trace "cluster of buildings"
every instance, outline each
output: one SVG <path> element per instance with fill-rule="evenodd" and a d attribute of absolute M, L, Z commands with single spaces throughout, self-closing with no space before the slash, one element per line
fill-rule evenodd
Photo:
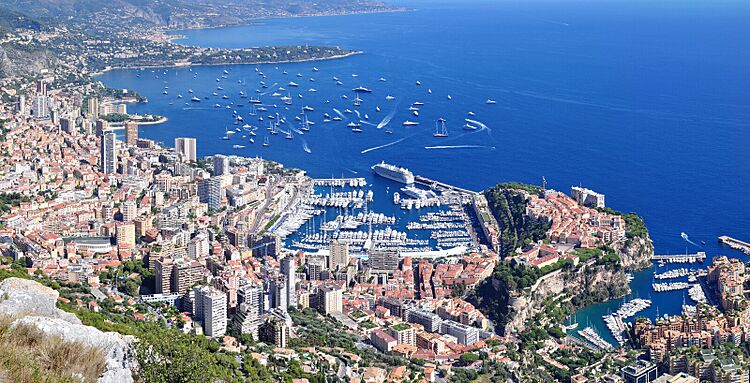
<path fill-rule="evenodd" d="M 119 292 L 117 297 L 158 307 L 176 306 L 183 330 L 220 338 L 234 331 L 284 348 L 294 333 L 289 310 L 311 308 L 335 317 L 363 335 L 381 350 L 438 361 L 452 360 L 494 335 L 488 320 L 469 303 L 454 297 L 456 289 L 471 288 L 490 275 L 498 259 L 496 254 L 475 254 L 438 261 L 399 256 L 395 251 L 373 250 L 364 255 L 351 256 L 348 243 L 332 241 L 328 249 L 313 253 L 285 250 L 280 239 L 266 230 L 313 184 L 302 172 L 277 171 L 279 166 L 260 159 L 215 155 L 200 161 L 195 138 L 177 137 L 174 149 L 164 148 L 138 136 L 138 125 L 130 122 L 115 126 L 100 118 L 105 114 L 126 112 L 115 103 L 70 90 L 49 92 L 44 81 L 38 82 L 32 100 L 19 98 L 17 105 L 2 105 L 6 131 L 0 150 L 8 154 L 0 158 L 0 194 L 15 198 L 0 215 L 0 250 L 3 255 L 26 259 L 30 270 L 61 280 L 81 282 L 104 290 L 98 274 L 118 268 L 124 261 L 138 261 L 153 272 L 153 286 L 142 286 L 143 296 L 131 297 Z"/>
<path fill-rule="evenodd" d="M 718 300 L 719 307 L 708 305 L 699 305 L 693 313 L 661 318 L 654 323 L 646 319 L 639 319 L 634 323 L 633 333 L 639 345 L 647 351 L 650 360 L 665 367 L 666 371 L 673 375 L 683 373 L 701 381 L 718 382 L 735 382 L 742 383 L 750 381 L 750 364 L 740 355 L 725 352 L 725 344 L 737 346 L 750 341 L 750 324 L 744 292 L 745 276 L 745 264 L 736 259 L 718 256 L 709 267 L 705 278 L 708 288 Z"/>
<path fill-rule="evenodd" d="M 704 350 L 697 352 L 686 351 L 690 354 L 696 354 L 690 360 L 696 359 L 696 363 L 689 368 L 685 366 L 673 368 L 670 364 L 669 372 L 661 373 L 656 363 L 644 360 L 637 360 L 622 368 L 620 376 L 609 376 L 603 381 L 614 383 L 699 383 L 703 382 L 722 383 L 747 383 L 749 377 L 746 363 L 732 357 L 721 358 L 712 351 Z M 679 355 L 674 358 L 679 363 L 683 362 L 689 358 L 684 355 Z M 585 383 L 580 380 L 575 383 Z"/>
<path fill-rule="evenodd" d="M 719 303 L 724 311 L 735 311 L 744 323 L 750 321 L 750 309 L 745 292 L 745 284 L 748 278 L 745 272 L 746 265 L 738 259 L 734 258 L 731 259 L 723 256 L 713 258 L 713 264 L 708 267 L 707 281 L 714 288 L 719 299 Z"/>
<path fill-rule="evenodd" d="M 660 319 L 653 323 L 649 320 L 638 319 L 634 326 L 634 334 L 642 348 L 647 350 L 651 360 L 658 363 L 664 361 L 666 356 L 673 351 L 685 347 L 696 346 L 704 348 L 713 348 L 723 343 L 730 342 L 738 345 L 742 342 L 750 340 L 750 326 L 745 322 L 736 321 L 726 316 L 713 306 L 703 305 L 698 307 L 695 315 L 672 316 L 665 319 Z"/>
<path fill-rule="evenodd" d="M 626 237 L 626 225 L 621 216 L 597 210 L 597 207 L 603 207 L 604 196 L 587 189 L 573 187 L 571 191 L 572 197 L 554 190 L 545 190 L 542 195 L 524 192 L 528 200 L 526 215 L 532 219 L 551 223 L 546 235 L 550 243 L 537 243 L 516 258 L 523 263 L 538 267 L 550 265 L 567 258 L 577 262 L 576 256 L 571 252 L 576 248 L 597 248 L 603 246 L 610 246 Z"/>

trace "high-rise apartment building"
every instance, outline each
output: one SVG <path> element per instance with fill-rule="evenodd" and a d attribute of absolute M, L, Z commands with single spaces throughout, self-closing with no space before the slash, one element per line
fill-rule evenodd
<path fill-rule="evenodd" d="M 116 135 L 112 132 L 107 132 L 102 137 L 100 147 L 100 168 L 102 172 L 106 174 L 115 173 L 117 169 Z"/>
<path fill-rule="evenodd" d="M 125 124 L 125 141 L 127 145 L 137 146 L 138 138 L 138 124 L 132 121 L 130 121 Z"/>
<path fill-rule="evenodd" d="M 198 194 L 200 201 L 207 204 L 209 211 L 215 211 L 221 208 L 222 193 L 221 180 L 219 177 L 212 177 L 200 181 L 198 185 Z"/>
<path fill-rule="evenodd" d="M 38 119 L 46 119 L 50 118 L 49 98 L 46 95 L 38 94 L 34 96 L 34 101 L 33 108 L 34 116 Z"/>
<path fill-rule="evenodd" d="M 287 307 L 297 307 L 296 290 L 296 264 L 294 256 L 291 254 L 283 258 L 280 263 L 280 270 L 286 280 L 286 299 Z"/>
<path fill-rule="evenodd" d="M 369 266 L 372 270 L 387 271 L 393 270 L 398 268 L 399 260 L 398 254 L 396 252 L 383 250 L 371 250 L 368 255 L 368 262 Z"/>
<path fill-rule="evenodd" d="M 325 314 L 338 313 L 342 313 L 342 290 L 338 286 L 332 285 L 324 285 L 319 287 L 317 299 L 318 303 L 318 310 Z"/>
<path fill-rule="evenodd" d="M 130 200 L 124 202 L 121 206 L 121 212 L 123 221 L 127 222 L 132 221 L 137 217 L 137 207 L 135 201 Z"/>
<path fill-rule="evenodd" d="M 89 119 L 93 120 L 97 120 L 99 117 L 99 102 L 98 98 L 94 97 L 90 97 L 87 102 L 87 110 L 86 115 Z"/>
<path fill-rule="evenodd" d="M 174 265 L 172 259 L 168 258 L 162 259 L 157 259 L 153 261 L 154 265 L 155 277 L 155 292 L 158 294 L 168 294 L 171 292 L 172 284 L 172 277 L 173 273 L 172 270 Z"/>
<path fill-rule="evenodd" d="M 278 347 L 284 348 L 287 346 L 290 330 L 284 321 L 272 316 L 264 323 L 262 325 L 260 329 L 260 340 L 264 342 L 272 344 Z"/>
<path fill-rule="evenodd" d="M 193 284 L 203 281 L 203 271 L 204 267 L 197 261 L 180 259 L 175 261 L 172 270 L 172 284 L 171 291 L 177 293 L 181 296 L 187 292 Z"/>
<path fill-rule="evenodd" d="M 193 289 L 195 294 L 193 310 L 196 318 L 202 323 L 204 334 L 211 337 L 221 336 L 225 334 L 227 329 L 227 295 L 221 291 L 209 286 L 198 286 Z"/>
<path fill-rule="evenodd" d="M 135 225 L 131 222 L 118 222 L 116 226 L 116 242 L 119 247 L 135 247 Z"/>
<path fill-rule="evenodd" d="M 329 246 L 330 252 L 328 266 L 329 270 L 335 270 L 338 268 L 342 269 L 347 267 L 349 262 L 349 244 L 345 242 L 341 242 L 336 240 L 331 241 Z"/>
<path fill-rule="evenodd" d="M 227 174 L 229 174 L 229 158 L 223 155 L 213 155 L 213 175 L 216 176 Z"/>
<path fill-rule="evenodd" d="M 175 148 L 176 152 L 180 155 L 181 160 L 187 162 L 192 162 L 197 160 L 196 151 L 196 139 L 194 138 L 179 137 L 175 139 Z"/>

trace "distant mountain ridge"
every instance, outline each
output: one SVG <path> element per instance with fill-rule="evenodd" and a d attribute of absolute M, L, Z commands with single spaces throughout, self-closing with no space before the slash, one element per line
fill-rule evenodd
<path fill-rule="evenodd" d="M 316 1 L 282 0 L 164 0 L 157 1 L 144 0 L 17 0 L 0 3 L 0 18 L 3 13 L 23 15 L 31 19 L 91 26 L 97 29 L 136 27 L 191 28 L 227 25 L 246 23 L 253 19 L 273 17 L 372 12 L 393 10 L 393 7 L 381 2 L 366 0 L 320 0 Z"/>

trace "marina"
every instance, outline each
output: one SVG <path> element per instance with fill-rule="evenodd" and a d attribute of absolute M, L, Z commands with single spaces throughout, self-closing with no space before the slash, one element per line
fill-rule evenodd
<path fill-rule="evenodd" d="M 663 255 L 655 255 L 651 258 L 655 261 L 662 261 L 668 263 L 688 263 L 703 262 L 706 258 L 706 253 L 701 251 L 696 253 L 690 254 L 681 254 Z"/>
<path fill-rule="evenodd" d="M 667 283 L 656 283 L 652 284 L 653 290 L 657 292 L 665 292 L 686 289 L 692 286 L 686 282 L 669 282 Z"/>
<path fill-rule="evenodd" d="M 641 299 L 637 298 L 623 304 L 614 314 L 605 315 L 602 317 L 605 323 L 612 335 L 619 345 L 625 344 L 625 339 L 622 334 L 627 330 L 628 324 L 624 322 L 624 320 L 634 316 L 639 312 L 651 306 L 653 301 L 646 299 Z"/>
<path fill-rule="evenodd" d="M 392 193 L 390 199 L 404 211 L 419 212 L 416 216 L 410 213 L 403 216 L 388 215 L 373 210 L 377 197 L 364 178 L 322 178 L 312 180 L 310 187 L 302 192 L 295 206 L 289 209 L 289 213 L 280 219 L 270 231 L 289 240 L 291 248 L 314 252 L 326 250 L 332 240 L 347 242 L 353 255 L 364 257 L 369 250 L 386 250 L 412 254 L 439 251 L 452 252 L 456 249 L 477 249 L 479 239 L 472 225 L 472 210 L 468 205 L 470 200 L 458 197 L 452 188 L 423 189 L 412 182 Z M 411 172 L 407 169 L 381 163 L 373 166 L 373 171 L 376 175 L 401 184 L 412 180 Z"/>
<path fill-rule="evenodd" d="M 654 274 L 654 278 L 659 280 L 666 279 L 674 279 L 684 277 L 692 274 L 694 272 L 686 268 L 681 268 L 677 269 L 673 269 L 659 274 Z"/>

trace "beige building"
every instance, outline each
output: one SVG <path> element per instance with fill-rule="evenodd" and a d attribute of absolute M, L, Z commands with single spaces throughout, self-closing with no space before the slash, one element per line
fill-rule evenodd
<path fill-rule="evenodd" d="M 342 269 L 347 267 L 349 263 L 349 247 L 348 243 L 334 240 L 330 242 L 330 253 L 328 261 L 328 268 L 331 270 L 336 270 L 337 267 Z"/>
<path fill-rule="evenodd" d="M 334 285 L 322 285 L 318 291 L 318 310 L 325 314 L 338 313 L 342 313 L 342 290 Z"/>
<path fill-rule="evenodd" d="M 125 141 L 127 145 L 136 146 L 138 141 L 138 123 L 130 121 L 125 124 Z"/>
<path fill-rule="evenodd" d="M 116 242 L 119 247 L 135 247 L 135 225 L 130 222 L 121 222 L 116 227 Z"/>

